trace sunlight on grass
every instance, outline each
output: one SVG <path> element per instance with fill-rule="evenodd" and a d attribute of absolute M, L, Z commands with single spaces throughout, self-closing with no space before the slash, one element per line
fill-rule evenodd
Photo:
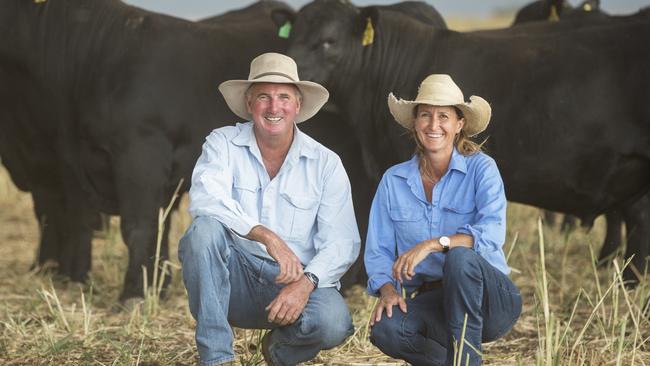
<path fill-rule="evenodd" d="M 161 298 L 158 284 L 152 306 L 125 311 L 116 305 L 126 265 L 128 253 L 119 233 L 119 218 L 110 218 L 108 226 L 93 239 L 93 271 L 89 284 L 82 286 L 32 272 L 29 268 L 36 248 L 38 229 L 33 214 L 29 195 L 20 194 L 0 199 L 0 306 L 0 365 L 58 364 L 63 365 L 92 364 L 121 365 L 194 365 L 198 358 L 194 340 L 194 322 L 189 312 L 176 253 L 178 240 L 191 221 L 187 213 L 187 197 L 182 197 L 179 211 L 171 214 L 169 271 L 173 277 L 166 296 Z M 539 209 L 511 203 L 508 210 L 508 227 L 505 249 L 513 272 L 511 276 L 521 290 L 524 303 L 521 318 L 507 337 L 484 345 L 482 352 L 486 365 L 645 365 L 650 359 L 648 344 L 650 329 L 647 310 L 649 291 L 645 282 L 633 290 L 626 288 L 620 272 L 628 263 L 618 257 L 606 268 L 596 268 L 595 252 L 604 238 L 604 222 L 599 218 L 593 230 L 576 229 L 566 234 L 546 225 L 539 218 Z M 406 363 L 384 356 L 370 343 L 368 321 L 377 299 L 367 295 L 360 285 L 349 291 L 347 298 L 355 327 L 355 333 L 339 347 L 321 353 L 308 365 L 402 365 Z M 263 331 L 235 329 L 236 338 L 234 344 L 239 363 L 243 365 L 264 365 L 260 350 Z M 164 280 L 159 273 L 156 282 Z M 0 180 L 0 188 L 8 183 Z"/>

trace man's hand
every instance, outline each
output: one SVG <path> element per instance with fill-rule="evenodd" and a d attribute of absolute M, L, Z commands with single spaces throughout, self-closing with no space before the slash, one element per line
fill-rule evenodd
<path fill-rule="evenodd" d="M 392 276 L 401 283 L 405 280 L 411 280 L 415 273 L 415 267 L 427 256 L 434 251 L 434 246 L 438 243 L 433 240 L 426 240 L 421 242 L 406 252 L 399 256 L 393 266 L 392 271 Z"/>
<path fill-rule="evenodd" d="M 276 279 L 276 283 L 287 284 L 297 281 L 303 277 L 303 268 L 299 259 L 288 246 L 279 236 L 269 229 L 261 225 L 256 225 L 245 238 L 259 242 L 265 245 L 270 256 L 277 261 L 280 268 L 280 272 Z"/>
<path fill-rule="evenodd" d="M 289 284 L 280 290 L 279 294 L 276 297 L 265 309 L 268 313 L 268 321 L 283 326 L 290 324 L 296 321 L 303 311 L 308 301 L 310 293 L 315 289 L 313 285 L 304 275 L 302 278 Z"/>
<path fill-rule="evenodd" d="M 373 315 L 370 320 L 370 325 L 372 326 L 381 320 L 382 314 L 385 311 L 388 318 L 392 317 L 393 308 L 396 304 L 403 313 L 407 313 L 407 306 L 405 301 L 398 293 L 392 283 L 387 283 L 380 288 L 380 297 L 374 310 L 373 311 Z"/>

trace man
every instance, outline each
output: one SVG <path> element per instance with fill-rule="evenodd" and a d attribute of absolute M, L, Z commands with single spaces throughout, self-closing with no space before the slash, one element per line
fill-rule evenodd
<path fill-rule="evenodd" d="M 208 136 L 193 172 L 190 194 L 190 212 L 194 220 L 179 244 L 179 252 L 191 312 L 197 322 L 196 339 L 202 366 L 232 363 L 234 359 L 231 324 L 238 327 L 272 329 L 262 340 L 262 352 L 269 365 L 291 365 L 314 358 L 320 350 L 332 348 L 342 343 L 353 331 L 350 314 L 337 288 L 341 277 L 356 259 L 361 244 L 354 215 L 349 181 L 338 156 L 298 130 L 296 124 L 311 118 L 328 99 L 329 93 L 319 84 L 299 80 L 295 62 L 289 57 L 275 53 L 266 53 L 251 61 L 249 80 L 232 80 L 222 83 L 219 88 L 229 107 L 235 114 L 249 122 L 216 129 Z"/>

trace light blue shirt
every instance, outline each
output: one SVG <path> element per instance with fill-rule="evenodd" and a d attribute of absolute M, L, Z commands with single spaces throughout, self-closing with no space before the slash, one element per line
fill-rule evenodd
<path fill-rule="evenodd" d="M 203 216 L 213 217 L 231 230 L 236 244 L 256 255 L 271 258 L 262 244 L 244 238 L 253 227 L 260 224 L 273 231 L 283 239 L 305 266 L 305 271 L 314 273 L 319 279 L 319 287 L 338 286 L 338 281 L 359 255 L 360 239 L 352 203 L 350 183 L 340 159 L 336 154 L 295 128 L 293 141 L 285 160 L 277 175 L 271 181 L 265 168 L 252 128 L 252 121 L 213 130 L 207 138 L 192 175 L 189 210 L 192 217 Z"/>
<path fill-rule="evenodd" d="M 418 167 L 419 160 L 416 155 L 410 160 L 392 167 L 386 171 L 380 183 L 372 204 L 364 259 L 369 278 L 367 291 L 372 295 L 377 295 L 379 288 L 390 281 L 398 290 L 401 286 L 392 276 L 392 267 L 398 256 L 404 253 L 422 241 L 459 233 L 471 235 L 474 241 L 474 250 L 505 275 L 510 273 L 502 248 L 505 240 L 506 220 L 506 199 L 502 180 L 495 161 L 484 153 L 478 153 L 465 157 L 454 148 L 447 172 L 433 188 L 431 204 L 427 201 Z M 445 257 L 444 253 L 431 253 L 415 269 L 416 274 L 412 280 L 404 282 L 404 286 L 410 293 L 424 282 L 442 279 L 442 273 Z"/>

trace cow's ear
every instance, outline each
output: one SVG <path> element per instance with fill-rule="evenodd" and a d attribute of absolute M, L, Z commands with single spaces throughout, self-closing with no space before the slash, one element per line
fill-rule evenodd
<path fill-rule="evenodd" d="M 552 0 L 547 3 L 548 7 L 547 13 L 548 17 L 552 16 L 552 10 L 554 7 L 557 16 L 561 17 L 565 9 L 567 9 L 571 7 L 571 6 L 567 0 Z"/>
<path fill-rule="evenodd" d="M 360 36 L 359 40 L 363 46 L 367 46 L 373 43 L 375 35 L 379 17 L 379 11 L 376 6 L 370 6 L 361 8 L 359 14 L 357 18 L 357 22 L 356 26 L 357 32 L 354 34 L 358 34 Z"/>
<path fill-rule="evenodd" d="M 291 10 L 285 9 L 274 9 L 271 13 L 271 19 L 275 24 L 278 30 L 278 35 L 283 38 L 288 38 L 292 23 L 294 22 L 295 16 L 295 12 Z"/>

